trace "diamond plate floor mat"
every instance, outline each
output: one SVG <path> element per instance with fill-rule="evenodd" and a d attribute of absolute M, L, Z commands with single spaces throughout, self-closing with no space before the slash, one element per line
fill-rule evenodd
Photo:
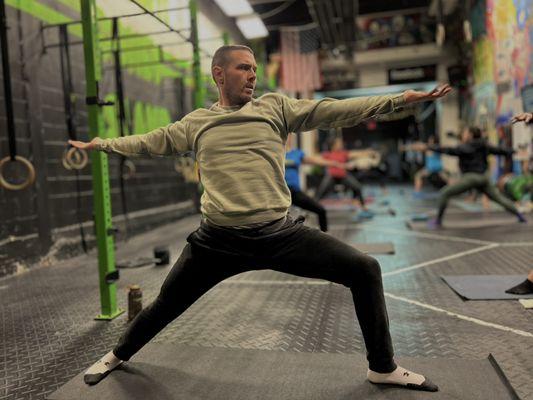
<path fill-rule="evenodd" d="M 382 243 L 350 243 L 353 247 L 362 252 L 368 254 L 395 254 L 395 250 L 393 242 L 384 242 Z"/>
<path fill-rule="evenodd" d="M 462 298 L 468 300 L 501 300 L 524 299 L 533 298 L 533 294 L 523 295 L 518 295 L 505 293 L 506 290 L 519 284 L 525 280 L 526 274 L 521 275 L 469 275 L 441 276 L 447 285 Z"/>
<path fill-rule="evenodd" d="M 260 400 L 320 400 L 389 399 L 402 400 L 443 399 L 494 400 L 517 399 L 516 395 L 492 356 L 485 360 L 418 359 L 412 358 L 398 359 L 406 367 L 424 373 L 441 388 L 437 393 L 420 392 L 384 385 L 374 385 L 366 381 L 366 360 L 359 354 L 304 353 L 201 347 L 153 343 L 148 345 L 130 362 L 116 370 L 94 387 L 83 384 L 82 374 L 78 375 L 50 396 L 49 400 L 93 399 L 98 400 L 147 399 L 170 400 L 178 399 L 195 400 Z"/>

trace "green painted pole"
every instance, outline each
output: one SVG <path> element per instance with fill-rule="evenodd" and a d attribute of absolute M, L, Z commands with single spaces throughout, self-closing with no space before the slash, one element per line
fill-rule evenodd
<path fill-rule="evenodd" d="M 125 312 L 118 308 L 116 298 L 116 284 L 108 279 L 112 273 L 116 273 L 111 208 L 111 202 L 107 154 L 100 152 L 93 152 L 91 156 L 93 184 L 93 193 L 94 213 L 98 252 L 99 277 L 101 313 L 95 318 L 101 320 L 110 320 Z M 97 18 L 95 0 L 80 0 L 83 32 L 87 99 L 89 130 L 91 138 L 99 136 L 105 139 L 106 135 L 103 122 L 103 115 L 99 98 L 98 87 L 98 82 L 101 77 L 101 63 L 98 45 Z"/>
<path fill-rule="evenodd" d="M 267 88 L 266 75 L 266 70 L 265 66 L 267 65 L 266 48 L 266 42 L 261 39 L 252 42 L 251 46 L 254 52 L 257 65 L 257 79 L 256 92 L 258 97 L 263 94 Z"/>
<path fill-rule="evenodd" d="M 190 20 L 191 28 L 191 34 L 190 38 L 193 46 L 193 66 L 194 100 L 194 108 L 200 108 L 204 107 L 204 103 L 205 93 L 202 78 L 200 59 L 200 49 L 198 35 L 197 12 L 197 4 L 196 0 L 189 0 Z"/>
<path fill-rule="evenodd" d="M 230 37 L 228 33 L 224 31 L 222 36 L 224 45 L 229 45 L 230 43 Z"/>

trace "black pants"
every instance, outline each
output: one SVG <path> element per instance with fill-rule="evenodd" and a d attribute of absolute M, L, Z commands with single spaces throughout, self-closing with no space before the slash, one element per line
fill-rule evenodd
<path fill-rule="evenodd" d="M 335 178 L 326 173 L 318 188 L 316 194 L 315 198 L 319 200 L 326 196 L 333 188 L 335 184 L 343 184 L 347 189 L 351 189 L 353 193 L 353 198 L 358 199 L 363 207 L 365 203 L 362 193 L 362 186 L 360 182 L 351 174 L 347 172 L 347 176 L 343 178 Z"/>
<path fill-rule="evenodd" d="M 316 213 L 318 215 L 319 223 L 321 231 L 326 232 L 328 228 L 327 217 L 325 208 L 319 203 L 302 191 L 289 187 L 290 192 L 292 200 L 292 204 L 303 209 Z"/>
<path fill-rule="evenodd" d="M 288 217 L 273 222 L 268 226 L 257 229 L 241 230 L 219 227 L 203 222 L 199 228 L 188 237 L 188 243 L 167 277 L 156 300 L 139 314 L 132 322 L 113 351 L 119 359 L 128 360 L 169 323 L 181 314 L 201 296 L 218 283 L 234 275 L 251 270 L 270 269 L 303 277 L 323 279 L 344 285 L 351 289 L 356 312 L 365 341 L 370 370 L 384 373 L 393 371 L 396 366 L 393 360 L 393 349 L 390 334 L 379 263 L 374 259 L 358 251 L 351 246 L 329 235 L 303 225 L 303 218 L 295 221 Z"/>

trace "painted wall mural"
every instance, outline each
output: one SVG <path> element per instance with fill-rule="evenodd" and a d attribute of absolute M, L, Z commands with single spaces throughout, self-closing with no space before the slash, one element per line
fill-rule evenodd
<path fill-rule="evenodd" d="M 491 126 L 507 124 L 513 113 L 522 111 L 520 92 L 523 87 L 533 82 L 533 0 L 480 0 L 474 6 L 471 15 L 472 24 L 475 28 L 474 40 L 473 73 L 474 85 L 472 89 L 473 99 L 474 120 L 487 128 Z"/>

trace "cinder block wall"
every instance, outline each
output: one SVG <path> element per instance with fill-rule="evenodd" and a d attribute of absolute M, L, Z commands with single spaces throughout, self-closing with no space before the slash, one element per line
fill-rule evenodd
<path fill-rule="evenodd" d="M 41 24 L 60 18 L 78 20 L 80 16 L 76 6 L 80 2 L 41 0 L 32 2 L 7 2 L 6 8 L 9 40 L 9 57 L 16 129 L 17 152 L 31 161 L 36 168 L 37 178 L 34 185 L 21 191 L 11 191 L 0 188 L 0 277 L 16 273 L 29 267 L 44 258 L 49 262 L 83 251 L 80 244 L 80 222 L 83 226 L 89 246 L 94 246 L 92 219 L 92 180 L 90 163 L 77 174 L 64 168 L 61 161 L 68 137 L 65 118 L 59 50 L 55 48 L 44 49 L 43 44 L 58 43 L 59 35 L 57 27 L 41 31 Z M 194 209 L 190 200 L 192 188 L 174 169 L 173 160 L 164 158 L 133 159 L 137 174 L 126 181 L 125 188 L 129 218 L 129 235 L 181 217 Z M 190 88 L 182 91 L 184 99 L 178 97 L 177 78 L 145 69 L 133 72 L 123 70 L 125 93 L 132 110 L 133 132 L 138 132 L 175 120 L 191 109 Z M 83 49 L 82 45 L 71 45 L 70 50 L 78 137 L 83 140 L 88 138 Z M 119 157 L 110 156 L 109 171 L 110 175 L 114 224 L 120 231 L 117 236 L 117 246 L 124 235 L 124 215 L 120 198 L 119 173 Z M 9 155 L 3 83 L 0 92 L 0 157 Z M 102 97 L 112 98 L 116 90 L 113 71 L 106 68 L 100 87 Z M 116 130 L 116 109 L 112 107 L 106 111 L 106 129 Z M 8 168 L 10 176 L 21 176 L 16 164 Z M 70 33 L 70 41 L 81 41 L 73 29 Z M 25 8 L 30 3 L 34 5 L 33 9 Z"/>

